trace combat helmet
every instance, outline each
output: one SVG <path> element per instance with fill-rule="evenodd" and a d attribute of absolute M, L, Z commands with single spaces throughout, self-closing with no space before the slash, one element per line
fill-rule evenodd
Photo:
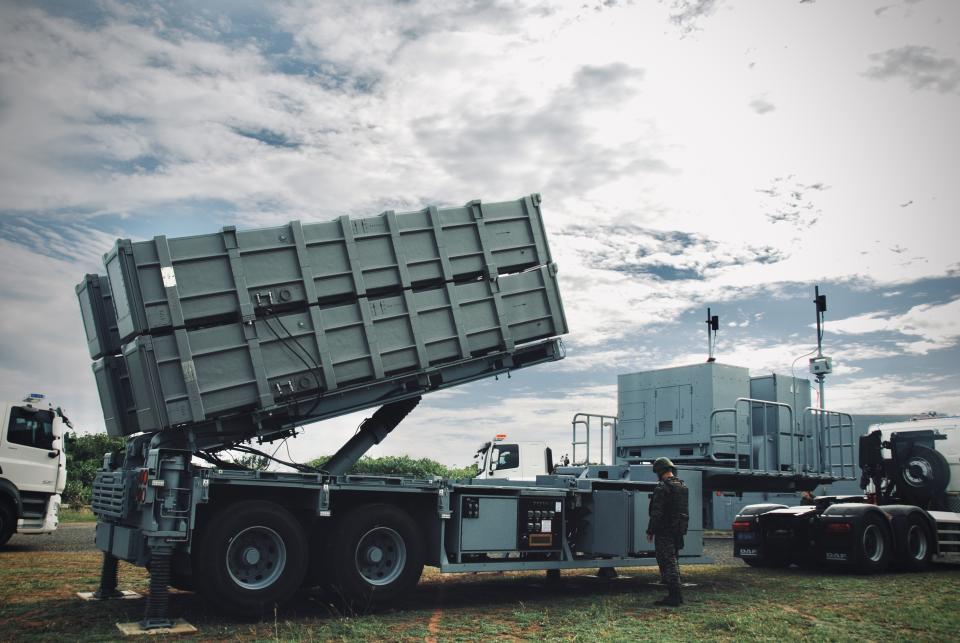
<path fill-rule="evenodd" d="M 672 470 L 676 473 L 676 468 L 673 462 L 668 457 L 658 457 L 653 463 L 652 467 L 655 474 L 659 477 L 667 470 Z"/>

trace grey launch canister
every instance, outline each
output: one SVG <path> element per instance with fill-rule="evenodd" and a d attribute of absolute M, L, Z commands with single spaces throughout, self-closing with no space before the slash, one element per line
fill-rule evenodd
<path fill-rule="evenodd" d="M 514 202 L 487 204 L 474 201 L 461 208 L 428 208 L 415 212 L 285 226 L 238 232 L 229 227 L 221 234 L 137 242 L 122 239 L 105 258 L 108 278 L 90 275 L 77 288 L 91 352 L 108 433 L 121 435 L 215 422 L 217 433 L 238 425 L 236 418 L 261 414 L 247 422 L 258 435 L 276 430 L 276 423 L 261 418 L 285 412 L 298 422 L 330 417 L 562 357 L 557 337 L 567 331 L 556 275 L 543 231 L 537 194 Z"/>
<path fill-rule="evenodd" d="M 477 201 L 455 208 L 427 208 L 416 212 L 396 213 L 389 211 L 373 217 L 313 223 L 292 222 L 284 226 L 243 231 L 228 226 L 220 233 L 178 238 L 157 237 L 149 241 L 119 240 L 104 260 L 113 293 L 120 337 L 125 342 L 140 334 L 251 318 L 258 310 L 269 307 L 286 307 L 355 299 L 441 283 L 516 272 L 551 263 L 539 210 L 539 199 L 536 195 L 515 201 L 485 205 Z"/>

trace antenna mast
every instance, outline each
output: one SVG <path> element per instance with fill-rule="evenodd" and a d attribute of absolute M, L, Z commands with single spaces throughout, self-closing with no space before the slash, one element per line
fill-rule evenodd
<path fill-rule="evenodd" d="M 716 336 L 719 326 L 719 317 L 715 315 L 711 316 L 711 310 L 708 306 L 707 318 L 706 320 L 708 335 L 708 357 L 707 362 L 712 363 L 716 361 L 714 354 L 716 340 Z"/>
<path fill-rule="evenodd" d="M 816 308 L 817 342 L 817 356 L 809 360 L 810 364 L 810 373 L 814 375 L 818 383 L 819 391 L 819 405 L 821 409 L 825 409 L 824 388 L 825 375 L 832 373 L 832 358 L 823 355 L 822 348 L 824 314 L 827 310 L 826 295 L 819 294 L 819 286 L 815 286 L 815 297 L 814 301 Z"/>

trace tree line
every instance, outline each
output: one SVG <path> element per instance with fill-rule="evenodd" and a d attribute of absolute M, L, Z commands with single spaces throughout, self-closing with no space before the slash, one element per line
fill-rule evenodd
<path fill-rule="evenodd" d="M 90 506 L 93 481 L 102 464 L 105 452 L 123 452 L 127 440 L 102 434 L 78 435 L 74 433 L 67 433 L 64 440 L 65 444 L 67 468 L 67 483 L 62 495 L 63 503 L 75 507 Z M 418 478 L 438 477 L 459 479 L 472 478 L 477 474 L 473 465 L 460 468 L 452 468 L 429 458 L 414 459 L 406 455 L 399 456 L 363 457 L 347 473 L 374 475 L 406 475 Z M 270 462 L 266 457 L 249 454 L 238 454 L 232 460 L 243 467 L 262 470 L 269 466 Z M 321 470 L 331 456 L 322 456 L 309 462 L 308 465 Z"/>

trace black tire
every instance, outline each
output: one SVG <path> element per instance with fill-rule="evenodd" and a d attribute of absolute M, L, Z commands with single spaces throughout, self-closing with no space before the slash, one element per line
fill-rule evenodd
<path fill-rule="evenodd" d="M 791 562 L 790 557 L 763 555 L 762 556 L 747 558 L 741 558 L 745 563 L 752 567 L 761 568 L 785 568 L 790 566 Z"/>
<path fill-rule="evenodd" d="M 910 450 L 906 458 L 900 463 L 896 473 L 896 482 L 898 491 L 909 503 L 924 506 L 943 492 L 950 480 L 950 471 L 948 462 L 942 454 L 933 449 L 920 445 L 914 445 Z"/>
<path fill-rule="evenodd" d="M 854 547 L 857 555 L 857 572 L 868 574 L 882 573 L 888 569 L 892 556 L 892 545 L 888 527 L 886 520 L 875 514 L 869 514 L 864 517 L 857 531 Z"/>
<path fill-rule="evenodd" d="M 15 531 L 17 523 L 17 518 L 14 510 L 8 502 L 0 500 L 0 547 L 4 546 L 12 536 Z"/>
<path fill-rule="evenodd" d="M 764 545 L 762 549 L 762 554 L 756 560 L 760 561 L 757 566 L 769 568 L 785 568 L 790 566 L 792 562 L 790 550 L 785 550 L 787 545 L 784 541 L 775 539 L 769 535 L 765 530 L 763 539 Z"/>
<path fill-rule="evenodd" d="M 923 571 L 928 568 L 933 554 L 934 545 L 930 529 L 924 518 L 918 514 L 908 515 L 906 529 L 903 536 L 903 541 L 900 545 L 897 560 L 897 566 L 902 569 L 915 572 Z"/>
<path fill-rule="evenodd" d="M 329 573 L 333 592 L 354 609 L 365 609 L 369 606 L 387 602 L 410 590 L 417 584 L 423 569 L 423 538 L 415 523 L 405 511 L 389 504 L 368 504 L 357 507 L 345 516 L 332 534 L 326 566 Z"/>
<path fill-rule="evenodd" d="M 196 590 L 196 584 L 193 575 L 185 575 L 173 573 L 171 576 L 170 586 L 178 590 L 192 592 Z"/>
<path fill-rule="evenodd" d="M 276 503 L 264 501 L 240 501 L 226 507 L 208 518 L 194 555 L 194 581 L 201 594 L 220 610 L 242 616 L 258 617 L 265 611 L 290 599 L 301 585 L 308 564 L 308 545 L 302 526 L 290 512 Z"/>
<path fill-rule="evenodd" d="M 793 563 L 788 555 L 778 554 L 776 555 L 769 555 L 764 557 L 763 562 L 763 566 L 770 568 L 788 568 Z"/>

